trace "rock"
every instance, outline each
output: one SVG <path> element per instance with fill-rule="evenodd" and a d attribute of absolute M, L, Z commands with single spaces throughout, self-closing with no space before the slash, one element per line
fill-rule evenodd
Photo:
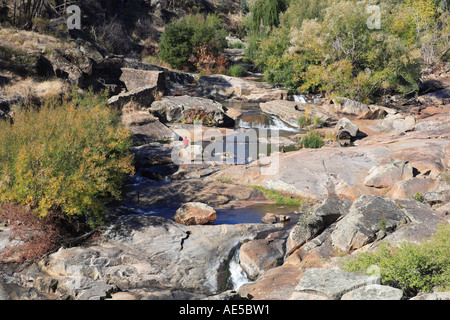
<path fill-rule="evenodd" d="M 381 188 L 389 188 L 399 181 L 408 179 L 413 178 L 413 168 L 408 162 L 404 161 L 395 161 L 388 164 L 379 164 L 373 167 L 372 167 L 364 181 L 365 185 L 370 187 Z"/>
<path fill-rule="evenodd" d="M 410 199 L 414 197 L 417 193 L 422 194 L 433 191 L 437 189 L 439 185 L 439 181 L 438 179 L 414 177 L 403 181 L 399 181 L 393 185 L 392 189 L 387 193 L 387 196 L 393 199 Z"/>
<path fill-rule="evenodd" d="M 252 300 L 288 300 L 294 291 L 295 287 L 301 279 L 302 273 L 297 265 L 283 265 L 278 267 L 270 269 L 263 273 L 255 282 L 251 282 L 243 285 L 237 290 L 239 294 L 244 297 L 251 297 Z"/>
<path fill-rule="evenodd" d="M 138 91 L 150 87 L 156 87 L 158 91 L 164 92 L 166 88 L 165 87 L 165 75 L 164 71 L 142 70 L 135 69 L 129 68 L 122 68 L 122 74 L 119 79 L 126 84 L 125 85 L 128 91 Z"/>
<path fill-rule="evenodd" d="M 186 225 L 190 225 L 207 224 L 212 222 L 217 219 L 216 212 L 213 208 L 205 204 L 197 202 L 190 202 L 185 204 L 184 204 L 177 210 L 175 215 L 172 219 L 177 222 Z"/>
<path fill-rule="evenodd" d="M 271 224 L 273 224 L 281 222 L 286 222 L 290 220 L 290 217 L 286 215 L 276 214 L 271 213 L 267 213 L 262 219 L 262 223 Z"/>
<path fill-rule="evenodd" d="M 117 286 L 109 284 L 104 280 L 100 280 L 89 277 L 74 275 L 72 276 L 58 280 L 58 292 L 63 296 L 69 296 L 76 300 L 102 300 L 110 296 L 114 292 L 118 290 Z"/>
<path fill-rule="evenodd" d="M 242 300 L 247 300 L 239 295 L 237 292 L 231 290 L 227 290 L 216 295 L 209 296 L 205 298 L 199 299 L 202 300 L 219 301 L 223 301 Z"/>
<path fill-rule="evenodd" d="M 319 117 L 322 121 L 326 122 L 330 122 L 334 121 L 333 115 L 328 112 L 318 104 L 311 104 L 303 103 L 295 101 L 281 100 L 275 100 L 271 101 L 268 101 L 260 104 L 260 109 L 267 113 L 272 114 L 277 116 L 292 126 L 298 129 L 298 118 L 305 115 L 305 111 L 308 104 L 310 115 L 311 117 L 315 116 Z"/>
<path fill-rule="evenodd" d="M 104 299 L 107 300 L 123 300 L 125 301 L 140 300 L 141 296 L 139 294 L 132 292 L 118 292 L 111 294 L 111 298 Z"/>
<path fill-rule="evenodd" d="M 311 268 L 306 270 L 301 280 L 295 289 L 296 292 L 320 295 L 332 300 L 339 300 L 346 293 L 364 286 L 375 284 L 380 284 L 380 278 L 371 276 L 332 269 L 331 270 L 315 268 Z"/>
<path fill-rule="evenodd" d="M 104 61 L 104 57 L 103 56 L 91 42 L 81 40 L 83 43 L 80 45 L 79 49 L 82 54 L 88 58 L 94 61 L 98 64 Z M 79 39 L 76 41 L 80 40 L 80 39 Z"/>
<path fill-rule="evenodd" d="M 346 293 L 342 296 L 341 300 L 401 300 L 403 296 L 403 291 L 399 289 L 388 286 L 381 285 L 377 284 L 370 285 L 364 286 Z"/>
<path fill-rule="evenodd" d="M 119 288 L 123 291 L 138 292 L 144 300 L 149 294 L 138 290 L 146 288 L 154 292 L 153 296 L 169 299 L 184 298 L 200 298 L 221 292 L 226 284 L 228 263 L 240 243 L 254 238 L 260 233 L 275 230 L 276 226 L 257 224 L 194 226 L 186 226 L 161 217 L 146 215 L 121 216 L 104 227 L 102 237 L 85 247 L 63 248 L 39 263 L 41 277 L 58 279 L 58 283 L 68 283 L 64 286 L 57 286 L 55 293 L 67 297 L 79 297 L 82 292 L 76 290 L 77 286 L 69 286 L 77 279 L 83 284 L 89 284 L 94 289 L 94 284 L 84 277 L 99 283 L 97 288 L 104 288 L 104 280 L 110 286 Z M 191 294 L 177 295 L 177 291 Z M 100 296 L 90 292 L 90 297 Z M 29 282 L 33 282 L 38 277 L 34 276 Z"/>
<path fill-rule="evenodd" d="M 108 103 L 113 106 L 119 109 L 131 102 L 141 106 L 145 108 L 151 105 L 158 93 L 158 89 L 155 85 L 155 87 L 149 87 L 138 89 L 133 91 L 123 92 L 108 99 Z"/>
<path fill-rule="evenodd" d="M 335 198 L 327 198 L 318 205 L 313 208 L 314 215 L 322 219 L 325 226 L 328 226 L 335 222 L 340 218 L 346 214 L 347 214 L 352 204 L 352 202 L 348 200 L 341 199 Z"/>
<path fill-rule="evenodd" d="M 166 126 L 160 122 L 157 118 L 153 116 L 147 111 L 141 111 L 133 110 L 129 112 L 123 112 L 121 119 L 122 123 L 132 132 L 133 136 L 133 142 L 134 146 L 138 146 L 147 144 L 158 141 L 170 141 L 174 140 L 179 137 L 171 130 Z"/>
<path fill-rule="evenodd" d="M 0 274 L 0 301 L 21 300 L 47 300 L 55 297 L 51 297 L 40 292 L 35 288 L 27 286 L 22 286 L 18 284 L 10 279 L 7 279 L 10 277 L 5 277 Z"/>
<path fill-rule="evenodd" d="M 413 130 L 416 124 L 416 117 L 411 115 L 395 114 L 388 114 L 385 118 L 377 121 L 374 130 L 378 132 L 403 132 Z"/>
<path fill-rule="evenodd" d="M 448 162 L 449 147 L 448 140 L 444 138 L 450 130 L 448 125 L 446 131 L 439 131 L 435 133 L 410 131 L 406 134 L 394 134 L 382 133 L 369 136 L 361 140 L 357 140 L 354 147 L 348 148 L 338 148 L 326 146 L 319 149 L 303 149 L 296 151 L 271 155 L 263 159 L 267 165 L 273 164 L 273 173 L 264 172 L 265 168 L 256 163 L 244 166 L 235 166 L 221 171 L 220 176 L 232 180 L 235 184 L 246 185 L 258 185 L 270 189 L 281 191 L 294 196 L 305 197 L 320 201 L 329 198 L 340 198 L 354 200 L 363 195 L 386 195 L 385 190 L 366 186 L 364 182 L 371 168 L 381 163 L 389 163 L 394 160 L 403 161 L 408 161 L 411 166 L 419 170 L 422 178 L 429 173 L 429 178 L 437 177 L 446 167 Z M 421 193 L 433 191 L 430 185 L 430 189 L 419 191 Z"/>
<path fill-rule="evenodd" d="M 359 130 L 358 126 L 348 119 L 344 117 L 344 118 L 339 119 L 338 123 L 337 123 L 335 128 L 337 133 L 337 139 L 348 139 L 355 138 Z"/>
<path fill-rule="evenodd" d="M 395 200 L 396 205 L 404 212 L 410 222 L 400 228 L 394 232 L 386 236 L 382 241 L 386 241 L 395 246 L 399 245 L 402 242 L 407 241 L 416 243 L 420 243 L 429 238 L 437 231 L 440 224 L 445 223 L 445 217 L 440 217 L 436 211 L 430 208 L 428 204 L 421 203 L 413 199 L 401 199 L 399 200 Z"/>
<path fill-rule="evenodd" d="M 54 73 L 56 76 L 64 79 L 68 79 L 73 85 L 81 85 L 85 79 L 85 77 L 91 75 L 93 70 L 93 62 L 88 57 L 87 58 L 79 48 L 70 48 L 64 51 L 58 49 L 54 49 L 50 55 L 49 60 L 53 67 Z"/>
<path fill-rule="evenodd" d="M 301 292 L 294 292 L 289 298 L 288 300 L 311 300 L 315 301 L 324 300 L 330 300 L 330 299 L 322 295 L 309 293 Z"/>
<path fill-rule="evenodd" d="M 316 236 L 323 230 L 325 226 L 322 218 L 318 217 L 313 214 L 303 214 L 299 219 L 298 223 L 294 227 L 291 231 L 288 238 L 286 245 L 286 249 L 287 255 L 289 255 L 308 241 L 312 239 Z"/>
<path fill-rule="evenodd" d="M 446 300 L 446 301 L 450 300 L 450 291 L 445 291 L 447 292 L 441 292 L 427 293 L 423 293 L 416 296 L 410 299 L 411 300 Z"/>
<path fill-rule="evenodd" d="M 362 196 L 353 203 L 348 214 L 338 221 L 335 229 L 331 235 L 332 244 L 336 248 L 345 252 L 349 252 L 362 247 L 367 244 L 374 241 L 377 237 L 377 234 L 380 230 L 390 232 L 394 230 L 401 224 L 405 224 L 408 220 L 404 212 L 397 206 L 395 202 L 385 197 L 373 196 Z"/>
<path fill-rule="evenodd" d="M 284 255 L 284 240 L 264 239 L 259 239 L 257 240 L 252 240 L 242 244 L 239 254 L 240 265 L 250 280 L 254 281 L 267 270 L 278 266 L 282 264 Z"/>
<path fill-rule="evenodd" d="M 226 111 L 223 106 L 219 103 L 209 99 L 186 96 L 170 96 L 164 97 L 161 100 L 153 102 L 149 110 L 151 114 L 157 116 L 163 123 L 170 122 L 182 122 L 184 117 L 188 115 L 187 112 L 195 112 L 195 110 L 203 110 L 211 123 L 203 123 L 203 125 L 211 125 L 228 127 L 229 126 L 234 126 L 234 120 L 229 117 L 226 113 Z"/>
<path fill-rule="evenodd" d="M 423 201 L 431 206 L 438 205 L 444 205 L 450 203 L 450 184 L 447 189 L 431 192 L 426 192 L 423 196 Z"/>
<path fill-rule="evenodd" d="M 358 117 L 358 119 L 378 119 L 381 117 L 386 115 L 387 113 L 384 108 L 379 106 L 373 105 L 367 105 L 363 103 L 346 98 L 337 98 L 331 106 L 334 112 L 341 114 Z"/>
<path fill-rule="evenodd" d="M 442 90 L 435 91 L 418 97 L 417 99 L 421 104 L 426 105 L 446 105 L 450 104 L 450 90 L 448 89 L 440 89 Z"/>
<path fill-rule="evenodd" d="M 309 241 L 317 237 L 324 229 L 332 224 L 347 213 L 352 203 L 351 201 L 331 198 L 323 200 L 319 205 L 314 206 L 311 213 L 305 213 L 300 217 L 298 222 L 290 232 L 286 245 L 286 251 L 288 256 Z M 318 239 L 319 243 L 315 244 L 320 246 L 324 239 Z"/>
<path fill-rule="evenodd" d="M 236 99 L 249 102 L 264 102 L 274 100 L 281 100 L 286 99 L 288 95 L 286 90 L 272 88 L 274 87 L 266 83 L 255 82 L 236 77 L 232 77 L 223 75 L 209 75 L 200 77 L 198 81 L 198 85 L 195 90 L 196 96 L 207 97 L 215 100 Z"/>

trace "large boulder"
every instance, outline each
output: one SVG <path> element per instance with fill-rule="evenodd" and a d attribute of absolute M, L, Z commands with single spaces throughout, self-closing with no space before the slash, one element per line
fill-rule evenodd
<path fill-rule="evenodd" d="M 364 181 L 365 185 L 368 186 L 378 188 L 389 188 L 399 181 L 408 179 L 413 178 L 413 169 L 411 165 L 406 161 L 393 161 L 395 162 L 384 164 L 379 164 L 373 167 L 372 167 Z"/>
<path fill-rule="evenodd" d="M 368 105 L 361 102 L 356 101 L 346 98 L 338 98 L 333 101 L 335 103 L 328 106 L 336 113 L 356 117 L 360 119 L 378 119 L 386 115 L 387 111 L 382 107 L 374 105 Z"/>
<path fill-rule="evenodd" d="M 355 138 L 359 131 L 359 127 L 354 123 L 347 118 L 340 118 L 335 127 L 337 134 L 337 139 L 350 139 Z"/>
<path fill-rule="evenodd" d="M 318 217 L 313 214 L 303 214 L 299 219 L 299 221 L 290 232 L 286 245 L 287 255 L 291 254 L 292 252 L 300 247 L 308 241 L 312 239 L 318 235 L 325 227 L 322 218 Z"/>
<path fill-rule="evenodd" d="M 347 213 L 352 203 L 351 201 L 333 198 L 329 198 L 313 208 L 312 212 L 303 214 L 299 219 L 298 223 L 294 226 L 290 232 L 286 245 L 286 249 L 287 255 L 289 255 L 309 241 L 318 236 L 324 229 L 332 224 Z"/>
<path fill-rule="evenodd" d="M 403 132 L 413 130 L 417 122 L 415 116 L 411 115 L 407 115 L 398 113 L 399 114 L 389 114 L 383 119 L 377 120 L 375 125 L 371 127 L 375 130 L 373 131 L 382 132 Z"/>
<path fill-rule="evenodd" d="M 110 105 L 119 109 L 128 104 L 133 103 L 139 105 L 143 108 L 147 108 L 154 102 L 155 98 L 158 94 L 158 86 L 148 87 L 140 88 L 130 91 L 122 92 L 109 98 L 108 102 Z"/>
<path fill-rule="evenodd" d="M 288 94 L 286 90 L 274 88 L 271 84 L 256 82 L 236 77 L 232 77 L 223 75 L 209 75 L 200 77 L 198 81 L 198 85 L 195 90 L 197 96 L 207 97 L 211 99 L 219 100 L 230 99 L 235 99 L 250 102 L 264 102 L 274 100 L 282 100 L 287 98 Z"/>
<path fill-rule="evenodd" d="M 61 78 L 66 79 L 73 85 L 78 85 L 82 84 L 86 77 L 92 74 L 94 62 L 87 56 L 78 48 L 70 48 L 66 50 L 56 49 L 53 50 L 51 56 L 50 54 L 49 60 L 53 68 L 53 71 L 56 76 Z"/>
<path fill-rule="evenodd" d="M 173 220 L 179 223 L 186 225 L 190 225 L 207 224 L 212 222 L 217 219 L 216 211 L 211 207 L 205 204 L 197 202 L 191 202 L 184 204 L 177 210 Z"/>
<path fill-rule="evenodd" d="M 172 140 L 178 136 L 166 126 L 160 122 L 157 118 L 153 116 L 147 111 L 131 110 L 126 111 L 128 112 L 123 112 L 121 119 L 122 123 L 132 132 L 133 136 L 133 142 L 135 146 L 145 145 L 152 142 L 161 141 L 165 141 Z"/>
<path fill-rule="evenodd" d="M 306 271 L 301 280 L 295 289 L 294 295 L 305 293 L 306 294 L 312 294 L 324 297 L 331 300 L 340 300 L 342 296 L 346 293 L 368 285 L 379 284 L 381 283 L 381 279 L 377 277 L 343 271 L 334 269 L 330 270 L 317 268 L 311 268 Z"/>
<path fill-rule="evenodd" d="M 215 101 L 209 99 L 192 97 L 190 96 L 167 96 L 158 101 L 152 102 L 149 112 L 158 117 L 163 123 L 180 122 L 186 121 L 188 117 L 194 117 L 196 112 L 200 112 L 205 113 L 210 125 L 221 126 L 225 127 L 234 126 L 234 120 L 229 117 L 226 113 L 226 110 L 223 105 Z M 208 125 L 208 123 L 203 123 L 203 125 Z"/>
<path fill-rule="evenodd" d="M 298 127 L 298 118 L 304 114 L 308 104 L 309 112 L 311 117 L 315 116 L 320 118 L 323 122 L 329 122 L 334 120 L 332 115 L 319 105 L 317 104 L 309 104 L 296 101 L 280 100 L 275 100 L 271 101 L 268 101 L 260 104 L 260 109 L 267 113 L 273 114 L 279 117 L 284 121 L 294 127 Z"/>
<path fill-rule="evenodd" d="M 424 193 L 431 192 L 438 190 L 440 183 L 439 179 L 435 179 L 424 177 L 412 177 L 412 178 L 404 180 L 399 181 L 394 184 L 391 189 L 387 194 L 387 196 L 393 199 L 411 199 L 417 194 L 423 195 Z"/>
<path fill-rule="evenodd" d="M 267 238 L 265 239 L 260 239 L 248 241 L 241 246 L 239 254 L 240 265 L 251 281 L 255 280 L 267 270 L 278 266 L 282 264 L 284 255 L 284 240 L 280 239 L 273 239 Z"/>
<path fill-rule="evenodd" d="M 341 300 L 397 300 L 401 300 L 403 296 L 403 290 L 395 288 L 378 284 L 372 284 L 365 286 L 361 287 L 346 293 L 342 296 Z"/>
<path fill-rule="evenodd" d="M 149 87 L 157 87 L 159 91 L 165 91 L 165 75 L 164 71 L 142 70 L 130 68 L 122 68 L 122 74 L 120 80 L 125 83 L 125 85 L 128 91 L 134 91 L 142 89 Z"/>
<path fill-rule="evenodd" d="M 335 229 L 331 235 L 332 244 L 336 248 L 342 251 L 347 252 L 358 249 L 375 240 L 385 232 L 392 232 L 401 224 L 407 223 L 408 219 L 404 212 L 401 210 L 393 200 L 384 197 L 374 196 L 360 196 L 353 204 L 350 208 L 348 214 L 338 221 Z"/>

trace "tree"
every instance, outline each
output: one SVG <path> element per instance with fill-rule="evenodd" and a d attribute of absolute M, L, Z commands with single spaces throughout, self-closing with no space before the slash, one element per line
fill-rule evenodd
<path fill-rule="evenodd" d="M 203 50 L 199 49 L 206 48 L 208 53 L 216 57 L 221 50 L 225 48 L 227 44 L 226 39 L 226 33 L 221 25 L 221 19 L 215 15 L 209 15 L 205 17 L 199 14 L 194 15 L 189 15 L 167 25 L 166 29 L 162 35 L 159 45 L 159 57 L 164 61 L 170 64 L 173 68 L 180 69 L 187 67 L 194 67 L 195 61 L 199 60 L 197 54 Z"/>
<path fill-rule="evenodd" d="M 261 26 L 270 28 L 274 27 L 278 27 L 280 23 L 280 13 L 287 9 L 287 5 L 286 0 L 256 0 L 251 8 L 250 23 L 250 28 L 252 32 L 258 32 Z"/>

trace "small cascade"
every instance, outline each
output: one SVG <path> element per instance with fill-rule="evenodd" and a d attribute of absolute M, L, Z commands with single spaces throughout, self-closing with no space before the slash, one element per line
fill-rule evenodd
<path fill-rule="evenodd" d="M 262 115 L 254 116 L 244 116 L 240 118 L 237 125 L 239 128 L 250 129 L 255 129 L 276 130 L 288 132 L 298 132 L 298 129 L 289 125 L 281 120 L 275 116 L 269 115 L 264 114 L 262 119 Z"/>
<path fill-rule="evenodd" d="M 294 100 L 294 101 L 302 103 L 307 103 L 307 101 L 305 97 L 306 96 L 300 95 L 295 95 L 293 96 Z"/>
<path fill-rule="evenodd" d="M 243 285 L 251 282 L 242 268 L 239 262 L 239 255 L 240 249 L 238 248 L 230 261 L 229 266 L 230 277 L 228 281 L 233 290 L 236 291 Z"/>

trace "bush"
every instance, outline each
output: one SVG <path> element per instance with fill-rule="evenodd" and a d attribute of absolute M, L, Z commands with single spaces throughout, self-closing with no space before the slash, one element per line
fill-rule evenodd
<path fill-rule="evenodd" d="M 230 76 L 239 77 L 243 77 L 248 74 L 246 73 L 248 72 L 246 68 L 241 65 L 233 65 L 229 68 L 228 73 Z"/>
<path fill-rule="evenodd" d="M 406 295 L 410 297 L 416 295 L 421 292 L 444 291 L 450 290 L 450 226 L 442 225 L 429 241 L 425 241 L 420 244 L 405 242 L 396 247 L 394 247 L 383 242 L 376 251 L 363 253 L 359 254 L 355 257 L 343 261 L 342 265 L 343 269 L 352 272 L 364 273 L 372 266 L 376 266 L 380 269 L 382 282 L 385 284 L 402 289 Z"/>
<path fill-rule="evenodd" d="M 208 15 L 206 18 L 199 14 L 194 15 L 189 15 L 167 25 L 165 30 L 161 37 L 159 45 L 159 57 L 166 62 L 170 64 L 173 68 L 180 69 L 187 67 L 195 67 L 195 60 L 198 60 L 198 52 L 202 46 L 206 46 L 206 51 L 216 57 L 219 52 L 227 47 L 226 34 L 221 25 L 221 19 L 215 15 Z"/>
<path fill-rule="evenodd" d="M 107 203 L 113 199 L 120 199 L 122 185 L 127 175 L 133 173 L 132 156 L 129 151 L 132 145 L 130 132 L 119 124 L 119 114 L 107 108 L 106 95 L 97 96 L 90 92 L 82 96 L 75 91 L 71 97 L 66 97 L 59 102 L 55 100 L 46 101 L 39 110 L 31 108 L 17 112 L 13 124 L 3 123 L 0 127 L 0 193 L 0 203 L 14 203 L 31 207 L 39 216 L 44 217 L 53 212 L 61 212 L 67 215 L 86 215 L 92 225 L 100 223 Z"/>
<path fill-rule="evenodd" d="M 324 142 L 320 134 L 315 131 L 309 131 L 300 141 L 300 146 L 304 148 L 321 148 L 324 144 Z"/>
<path fill-rule="evenodd" d="M 298 207 L 301 205 L 306 205 L 310 204 L 310 201 L 304 198 L 298 198 L 290 196 L 274 190 L 263 188 L 265 187 L 257 186 L 250 186 L 254 189 L 261 191 L 264 195 L 267 198 L 275 202 L 275 204 L 282 206 L 287 206 Z"/>
<path fill-rule="evenodd" d="M 320 127 L 323 126 L 324 122 L 320 117 L 315 115 L 312 117 L 308 117 L 305 115 L 301 115 L 303 116 L 299 116 L 297 120 L 299 129 L 305 128 L 306 127 L 310 125 L 315 125 Z"/>
<path fill-rule="evenodd" d="M 436 23 L 430 17 L 430 13 L 440 11 L 433 6 L 420 11 L 426 22 L 427 32 L 421 32 L 420 41 L 411 31 L 417 32 L 417 23 L 410 18 L 414 12 L 405 6 L 417 2 L 422 3 L 426 0 L 410 0 L 405 5 L 383 1 L 379 2 L 383 15 L 383 29 L 369 29 L 367 22 L 371 14 L 366 11 L 368 1 L 357 2 L 348 0 L 334 1 L 322 1 L 302 0 L 289 2 L 289 6 L 285 13 L 281 15 L 279 27 L 265 30 L 258 34 L 250 33 L 247 55 L 264 73 L 267 81 L 275 85 L 282 86 L 292 92 L 326 93 L 332 96 L 344 96 L 367 103 L 379 100 L 384 95 L 401 94 L 406 96 L 417 92 L 421 63 L 427 54 L 435 52 L 438 41 L 429 35 L 435 34 L 447 41 L 437 30 L 430 32 L 430 24 L 435 27 Z M 442 20 L 440 26 L 446 24 Z M 426 43 L 426 37 L 431 39 Z M 398 23 L 399 19 L 405 23 Z"/>

